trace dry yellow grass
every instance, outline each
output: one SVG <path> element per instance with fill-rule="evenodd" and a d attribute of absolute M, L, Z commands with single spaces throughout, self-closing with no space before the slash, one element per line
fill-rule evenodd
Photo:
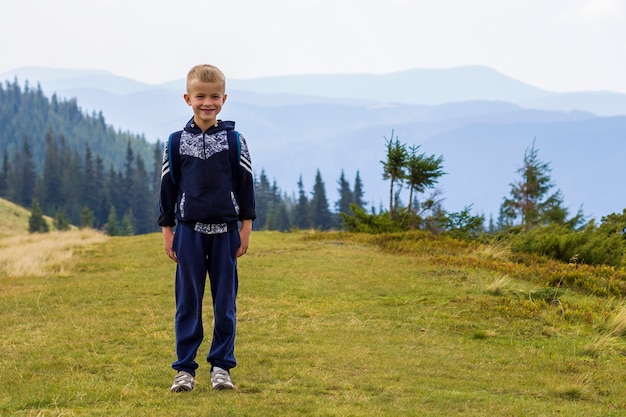
<path fill-rule="evenodd" d="M 55 232 L 41 234 L 20 234 L 0 239 L 0 277 L 43 276 L 50 273 L 63 274 L 70 269 L 73 262 L 73 256 L 76 249 L 105 241 L 108 237 L 100 232 L 90 229 Z"/>

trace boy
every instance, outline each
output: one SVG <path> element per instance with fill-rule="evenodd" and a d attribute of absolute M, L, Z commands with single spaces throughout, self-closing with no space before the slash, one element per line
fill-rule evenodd
<path fill-rule="evenodd" d="M 181 133 L 178 149 L 173 146 L 171 152 L 179 152 L 179 166 L 171 166 L 166 143 L 164 152 L 160 194 L 160 214 L 158 222 L 162 229 L 166 254 L 176 263 L 175 293 L 176 305 L 175 326 L 177 359 L 171 366 L 178 372 L 171 388 L 172 392 L 190 391 L 194 388 L 197 365 L 195 358 L 203 338 L 202 305 L 207 273 L 209 277 L 214 317 L 213 339 L 207 359 L 211 366 L 211 384 L 213 389 L 234 389 L 229 370 L 235 366 L 234 345 L 236 329 L 236 299 L 238 287 L 237 258 L 247 252 L 255 211 L 254 188 L 249 151 L 245 139 L 240 135 L 239 166 L 232 166 L 227 131 L 234 129 L 234 122 L 216 120 L 226 100 L 224 74 L 211 64 L 192 67 L 187 77 L 187 91 L 183 97 L 193 111 L 193 116 Z"/>

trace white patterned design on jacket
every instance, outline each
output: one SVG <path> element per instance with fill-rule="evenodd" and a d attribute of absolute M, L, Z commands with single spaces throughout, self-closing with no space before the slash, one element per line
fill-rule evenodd
<path fill-rule="evenodd" d="M 227 132 L 223 130 L 210 135 L 200 134 L 193 134 L 186 131 L 182 131 L 179 151 L 181 155 L 189 156 L 205 160 L 218 153 L 228 150 L 228 145 Z"/>

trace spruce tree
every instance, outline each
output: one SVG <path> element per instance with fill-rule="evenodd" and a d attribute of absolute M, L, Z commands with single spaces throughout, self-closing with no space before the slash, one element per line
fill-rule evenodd
<path fill-rule="evenodd" d="M 298 199 L 295 208 L 294 218 L 295 226 L 300 229 L 307 229 L 311 227 L 310 212 L 310 203 L 306 195 L 304 188 L 302 179 L 302 175 L 300 175 L 299 180 L 297 184 L 298 188 Z"/>
<path fill-rule="evenodd" d="M 535 147 L 535 140 L 530 148 L 526 149 L 522 167 L 516 171 L 520 174 L 521 179 L 511 184 L 510 198 L 504 198 L 501 210 L 502 215 L 507 219 L 505 224 L 512 223 L 517 219 L 526 233 L 536 226 L 543 225 L 553 222 L 574 227 L 584 218 L 581 211 L 571 219 L 566 219 L 567 211 L 563 206 L 563 197 L 560 190 L 550 194 L 554 186 L 550 176 L 551 168 L 549 163 L 542 162 L 538 157 L 538 151 Z"/>
<path fill-rule="evenodd" d="M 365 209 L 364 192 L 363 185 L 361 180 L 359 171 L 357 170 L 356 174 L 355 181 L 354 189 L 352 193 L 352 202 L 362 209 Z"/>
<path fill-rule="evenodd" d="M 81 192 L 82 196 L 81 201 L 83 208 L 86 207 L 93 212 L 97 208 L 99 193 L 94 163 L 91 150 L 88 144 L 86 146 L 83 168 L 83 180 L 81 186 Z M 81 211 L 81 218 L 82 216 L 82 209 Z"/>
<path fill-rule="evenodd" d="M 127 142 L 126 158 L 124 166 L 123 183 L 122 189 L 124 193 L 122 198 L 119 200 L 118 212 L 125 213 L 127 214 L 132 207 L 132 202 L 137 196 L 134 195 L 135 187 L 134 180 L 135 182 L 134 170 L 135 156 L 130 141 Z"/>
<path fill-rule="evenodd" d="M 159 200 L 161 177 L 163 162 L 164 145 L 161 141 L 157 141 L 154 146 L 153 150 L 153 154 L 152 181 L 152 185 L 151 189 L 152 193 L 153 212 L 152 216 L 155 222 L 159 215 Z"/>
<path fill-rule="evenodd" d="M 105 226 L 105 233 L 110 236 L 116 236 L 121 234 L 115 207 L 111 206 L 109 210 L 108 221 Z"/>
<path fill-rule="evenodd" d="M 282 203 L 282 198 L 276 181 L 274 181 L 268 195 L 268 201 L 267 216 L 265 228 L 269 230 L 285 230 L 289 228 L 288 216 L 286 216 L 286 212 L 282 210 L 284 207 Z"/>
<path fill-rule="evenodd" d="M 28 207 L 32 202 L 35 196 L 36 177 L 37 178 L 31 150 L 28 137 L 24 137 L 22 150 L 15 159 L 14 169 L 9 181 L 9 188 L 11 189 L 12 201 L 24 207 Z"/>
<path fill-rule="evenodd" d="M 43 213 L 37 200 L 33 200 L 32 205 L 31 211 L 31 215 L 29 218 L 29 233 L 45 233 L 49 232 L 49 227 L 44 217 L 43 218 Z"/>
<path fill-rule="evenodd" d="M 45 145 L 46 143 L 44 166 L 42 183 L 43 183 L 41 198 L 43 210 L 49 213 L 53 213 L 62 207 L 63 203 L 62 186 L 63 188 L 62 177 L 62 167 L 59 155 L 57 144 L 51 129 L 46 135 Z"/>
<path fill-rule="evenodd" d="M 337 190 L 339 197 L 335 204 L 335 208 L 337 213 L 341 213 L 350 214 L 350 204 L 354 201 L 354 197 L 352 191 L 351 191 L 349 182 L 345 178 L 344 172 L 345 171 L 341 170 L 341 174 L 338 183 L 339 187 Z"/>
<path fill-rule="evenodd" d="M 325 186 L 320 173 L 319 168 L 316 174 L 314 187 L 313 189 L 311 203 L 310 202 L 311 223 L 312 227 L 327 230 L 333 227 L 333 217 L 329 209 L 328 201 L 326 195 Z"/>
<path fill-rule="evenodd" d="M 95 216 L 94 212 L 90 209 L 87 207 L 85 205 L 81 211 L 81 216 L 80 227 L 81 229 L 86 228 L 94 228 L 95 220 Z"/>
<path fill-rule="evenodd" d="M 6 147 L 3 153 L 3 158 L 2 169 L 0 172 L 0 198 L 4 198 L 8 197 L 8 184 L 10 169 L 10 165 L 8 153 Z"/>
<path fill-rule="evenodd" d="M 98 229 L 107 223 L 108 217 L 108 209 L 111 203 L 107 196 L 107 185 L 105 185 L 106 177 L 103 160 L 98 154 L 95 161 L 95 173 L 94 171 L 96 196 L 94 200 L 97 204 L 91 209 L 94 213 L 94 222 L 93 226 Z"/>
<path fill-rule="evenodd" d="M 54 228 L 59 231 L 65 231 L 69 230 L 70 226 L 70 222 L 67 220 L 63 214 L 63 212 L 59 209 L 57 211 L 53 221 Z"/>
<path fill-rule="evenodd" d="M 255 191 L 256 219 L 254 223 L 255 229 L 265 229 L 267 226 L 271 200 L 271 189 L 269 181 L 264 170 L 262 170 L 258 182 L 255 178 Z"/>
<path fill-rule="evenodd" d="M 131 219 L 134 232 L 140 234 L 156 231 L 156 225 L 155 220 L 152 216 L 154 203 L 151 193 L 150 186 L 151 183 L 149 173 L 146 171 L 143 159 L 138 155 L 136 158 L 135 166 L 133 173 L 132 189 L 129 193 L 130 205 L 133 216 Z"/>

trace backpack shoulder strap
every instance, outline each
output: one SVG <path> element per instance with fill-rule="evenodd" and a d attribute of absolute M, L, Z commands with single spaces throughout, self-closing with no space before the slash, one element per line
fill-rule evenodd
<path fill-rule="evenodd" d="M 178 185 L 177 181 L 180 175 L 180 142 L 182 131 L 178 131 L 171 134 L 168 140 L 168 158 L 170 169 L 170 173 L 171 179 L 174 185 Z"/>
<path fill-rule="evenodd" d="M 229 155 L 234 188 L 237 189 L 237 174 L 240 161 L 241 157 L 241 143 L 238 131 L 232 130 L 228 130 L 227 135 L 229 147 Z"/>
<path fill-rule="evenodd" d="M 240 162 L 241 152 L 241 148 L 240 135 L 238 131 L 232 130 L 228 130 L 227 133 L 229 148 L 231 152 L 231 161 L 235 161 L 237 166 Z"/>

